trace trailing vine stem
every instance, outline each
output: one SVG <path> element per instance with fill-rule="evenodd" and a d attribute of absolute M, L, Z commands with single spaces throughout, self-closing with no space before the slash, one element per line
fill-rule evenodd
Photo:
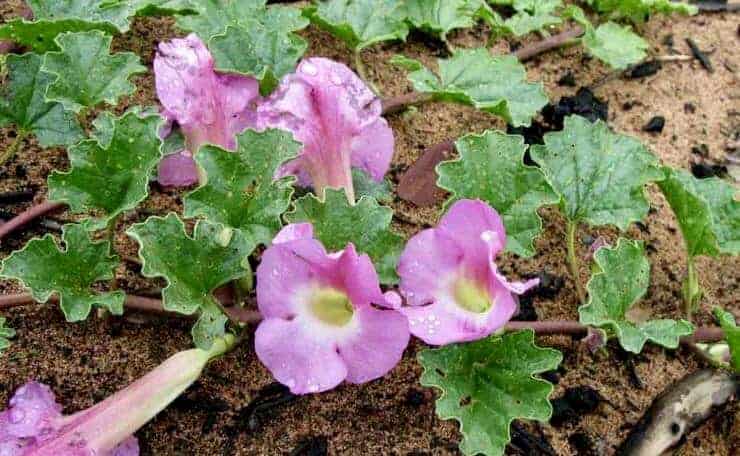
<path fill-rule="evenodd" d="M 698 276 L 694 262 L 694 258 L 689 255 L 687 262 L 687 276 L 682 286 L 683 304 L 683 311 L 688 321 L 691 321 L 693 313 L 697 308 L 702 297 L 702 290 L 698 280 Z"/>
<path fill-rule="evenodd" d="M 376 96 L 381 96 L 381 92 L 378 88 L 370 78 L 361 56 L 361 50 L 354 50 L 354 60 L 355 68 L 358 74 L 363 81 L 369 86 Z"/>
<path fill-rule="evenodd" d="M 576 238 L 577 222 L 572 221 L 568 221 L 566 226 L 567 234 L 566 232 L 567 242 L 567 257 L 571 275 L 577 294 L 579 301 L 581 305 L 586 303 L 586 295 L 584 290 L 580 281 L 580 276 L 579 272 L 580 268 L 577 254 L 575 238 Z"/>
<path fill-rule="evenodd" d="M 1 240 L 10 233 L 24 226 L 37 218 L 49 213 L 60 209 L 66 206 L 66 203 L 46 201 L 33 206 L 32 206 L 20 214 L 0 226 L 0 240 Z"/>
<path fill-rule="evenodd" d="M 576 321 L 566 320 L 546 320 L 544 321 L 511 321 L 505 325 L 504 330 L 510 332 L 529 329 L 534 331 L 538 335 L 579 335 L 586 334 L 589 327 Z M 173 313 L 163 309 L 162 300 L 132 295 L 127 295 L 124 305 L 130 309 L 165 314 L 187 318 L 192 316 Z M 681 343 L 687 345 L 700 342 L 705 343 L 721 341 L 724 337 L 723 329 L 716 327 L 698 327 L 692 336 L 681 337 Z M 245 324 L 255 324 L 263 319 L 258 311 L 252 310 L 237 306 L 223 307 L 231 320 Z M 0 309 L 4 309 L 31 304 L 35 302 L 32 296 L 28 293 L 0 296 Z M 49 300 L 56 302 L 56 298 L 54 297 Z"/>

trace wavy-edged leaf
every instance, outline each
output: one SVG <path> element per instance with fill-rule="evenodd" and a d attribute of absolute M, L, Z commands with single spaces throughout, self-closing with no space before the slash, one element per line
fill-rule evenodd
<path fill-rule="evenodd" d="M 701 255 L 716 256 L 720 254 L 740 255 L 740 201 L 735 197 L 737 190 L 730 184 L 718 178 L 698 179 L 682 170 L 665 167 L 664 170 L 666 178 L 658 184 L 676 215 L 690 257 Z"/>
<path fill-rule="evenodd" d="M 269 92 L 282 76 L 292 71 L 308 47 L 306 41 L 293 32 L 304 29 L 310 21 L 297 8 L 278 5 L 266 6 L 266 0 L 204 0 L 194 4 L 199 14 L 179 17 L 177 23 L 180 28 L 197 33 L 208 45 L 214 58 L 216 69 L 225 72 L 232 72 L 254 76 L 260 81 L 264 92 Z"/>
<path fill-rule="evenodd" d="M 499 115 L 514 126 L 528 126 L 539 110 L 547 104 L 548 98 L 541 83 L 528 83 L 525 67 L 513 56 L 492 56 L 486 48 L 478 49 L 460 50 L 448 59 L 439 59 L 439 78 L 426 68 L 409 73 L 408 77 L 417 91 L 431 93 L 437 100 L 452 101 L 468 104 L 485 111 Z"/>
<path fill-rule="evenodd" d="M 227 318 L 220 309 L 212 293 L 217 288 L 229 282 L 246 276 L 249 272 L 248 256 L 256 245 L 239 231 L 201 219 L 195 226 L 192 237 L 186 233 L 184 224 L 176 214 L 171 213 L 164 217 L 154 216 L 129 228 L 126 233 L 139 243 L 139 255 L 143 261 L 142 274 L 147 277 L 163 277 L 167 282 L 167 287 L 162 291 L 163 307 L 167 310 L 189 315 L 198 312 L 199 318 L 192 330 L 193 339 L 198 348 L 209 349 L 214 338 L 224 334 Z"/>
<path fill-rule="evenodd" d="M 677 321 L 668 319 L 641 321 L 631 321 L 629 311 L 646 293 L 650 279 L 650 265 L 644 250 L 643 241 L 634 241 L 620 238 L 615 247 L 602 247 L 594 253 L 595 271 L 587 285 L 589 297 L 587 303 L 579 308 L 580 322 L 585 325 L 591 325 L 612 330 L 625 350 L 639 354 L 647 340 L 669 348 L 677 348 L 680 337 L 690 335 L 693 331 L 693 326 L 688 321 L 682 320 Z"/>
<path fill-rule="evenodd" d="M 599 12 L 603 14 L 607 14 L 614 18 L 621 19 L 628 19 L 636 23 L 645 22 L 653 13 L 668 14 L 677 13 L 685 15 L 692 15 L 698 12 L 696 6 L 678 1 L 666 0 L 586 0 L 587 3 Z"/>
<path fill-rule="evenodd" d="M 378 182 L 373 179 L 365 172 L 358 168 L 352 168 L 352 178 L 354 191 L 357 198 L 365 196 L 373 198 L 381 203 L 389 203 L 393 201 L 393 194 L 389 182 L 385 179 L 379 182 Z"/>
<path fill-rule="evenodd" d="M 6 349 L 10 346 L 10 341 L 16 334 L 14 329 L 7 326 L 5 326 L 6 320 L 4 317 L 0 317 L 0 353 Z"/>
<path fill-rule="evenodd" d="M 100 129 L 95 132 L 95 137 L 81 142 L 67 149 L 72 169 L 66 172 L 54 171 L 48 178 L 49 200 L 68 202 L 73 212 L 79 213 L 93 210 L 102 212 L 100 220 L 91 222 L 90 228 L 100 228 L 124 211 L 135 208 L 148 195 L 148 182 L 161 157 L 160 149 L 162 142 L 157 132 L 162 120 L 158 115 L 150 114 L 140 117 L 138 111 L 132 110 L 117 119 L 107 115 L 95 124 Z"/>
<path fill-rule="evenodd" d="M 268 244 L 281 226 L 281 217 L 290 205 L 293 177 L 273 179 L 280 166 L 297 155 L 302 146 L 292 138 L 291 134 L 280 130 L 270 129 L 260 133 L 250 130 L 238 135 L 236 152 L 229 152 L 215 146 L 204 146 L 195 156 L 196 161 L 206 175 L 206 182 L 184 198 L 184 216 L 189 217 L 203 216 L 209 220 L 242 231 L 246 237 L 256 244 Z"/>
<path fill-rule="evenodd" d="M 460 155 L 459 159 L 440 163 L 437 167 L 438 179 L 438 186 L 451 192 L 452 195 L 446 204 L 462 199 L 480 199 L 487 202 L 502 216 L 508 240 L 506 247 L 508 251 L 526 257 L 534 255 L 533 240 L 541 233 L 542 223 L 537 211 L 540 207 L 558 203 L 560 199 L 553 191 L 538 168 L 525 165 L 522 161 L 527 148 L 522 137 L 517 135 L 509 135 L 496 131 L 487 131 L 480 135 L 473 134 L 464 136 L 456 141 L 456 148 Z"/>
<path fill-rule="evenodd" d="M 637 140 L 628 136 L 613 133 L 603 121 L 592 123 L 584 118 L 575 115 L 565 118 L 563 131 L 547 133 L 544 137 L 545 145 L 535 145 L 530 148 L 531 156 L 540 166 L 543 173 L 554 190 L 561 198 L 561 206 L 568 220 L 575 222 L 586 222 L 594 226 L 612 224 L 624 231 L 633 222 L 641 220 L 647 215 L 649 203 L 645 195 L 645 185 L 650 182 L 662 180 L 663 176 L 656 157 Z"/>
<path fill-rule="evenodd" d="M 42 57 L 35 54 L 9 55 L 6 59 L 9 82 L 1 88 L 2 94 L 0 100 L 0 126 L 12 124 L 23 134 L 30 133 L 35 135 L 40 145 L 44 147 L 73 144 L 82 138 L 83 132 L 75 116 L 71 113 L 65 111 L 62 105 L 58 103 L 45 101 L 44 97 L 52 76 L 40 71 Z"/>
<path fill-rule="evenodd" d="M 484 0 L 405 0 L 405 6 L 407 19 L 412 26 L 431 34 L 439 36 L 442 40 L 446 40 L 447 33 L 455 29 L 473 27 L 482 10 L 489 8 Z"/>
<path fill-rule="evenodd" d="M 373 44 L 384 41 L 397 40 L 405 41 L 408 31 L 408 26 L 405 21 L 405 9 L 402 3 L 397 0 L 330 0 L 325 2 L 320 2 L 315 8 L 311 8 L 308 12 L 311 21 L 344 41 L 354 50 L 360 50 Z"/>
<path fill-rule="evenodd" d="M 41 54 L 52 51 L 59 51 L 59 47 L 55 41 L 56 36 L 66 32 L 84 32 L 94 30 L 100 30 L 109 33 L 114 33 L 118 30 L 109 23 L 90 22 L 79 19 L 42 20 L 30 21 L 19 19 L 14 19 L 0 25 L 0 39 L 7 39 L 28 47 L 35 52 Z"/>
<path fill-rule="evenodd" d="M 489 19 L 493 19 L 493 26 L 520 37 L 532 32 L 544 30 L 548 27 L 562 23 L 562 19 L 560 15 L 556 15 L 557 10 L 563 7 L 562 0 L 495 0 L 490 3 L 511 6 L 515 13 L 510 17 L 505 20 L 498 20 L 499 16 L 494 14 L 493 16 L 483 15 Z"/>
<path fill-rule="evenodd" d="M 731 365 L 735 372 L 740 374 L 740 329 L 736 324 L 734 316 L 730 313 L 716 306 L 714 310 L 715 315 L 724 333 L 726 341 L 729 347 L 731 356 Z"/>
<path fill-rule="evenodd" d="M 591 27 L 587 29 L 581 40 L 589 53 L 616 69 L 624 69 L 645 59 L 649 45 L 645 40 L 633 32 L 631 26 L 621 26 L 613 22 L 607 22 L 595 28 Z"/>
<path fill-rule="evenodd" d="M 128 81 L 132 75 L 146 72 L 146 68 L 140 64 L 138 56 L 130 52 L 110 54 L 111 37 L 100 31 L 61 34 L 55 40 L 61 51 L 47 53 L 41 70 L 54 76 L 46 94 L 47 100 L 59 102 L 68 110 L 78 113 L 83 109 L 93 107 L 102 102 L 115 106 L 121 96 L 130 95 L 135 91 L 135 86 Z"/>
<path fill-rule="evenodd" d="M 64 248 L 58 246 L 52 235 L 48 234 L 41 238 L 35 238 L 28 242 L 24 248 L 14 252 L 3 261 L 0 276 L 20 280 L 28 288 L 36 301 L 46 303 L 54 293 L 59 296 L 61 308 L 68 322 L 80 321 L 87 318 L 93 305 L 108 309 L 112 314 L 122 315 L 125 295 L 121 291 L 107 292 L 96 292 L 92 287 L 98 281 L 112 279 L 119 258 L 110 255 L 110 247 L 107 241 L 93 242 L 82 225 L 64 225 L 62 236 Z"/>
<path fill-rule="evenodd" d="M 436 403 L 436 412 L 440 418 L 458 420 L 463 438 L 459 446 L 462 453 L 468 455 L 503 455 L 510 438 L 509 426 L 513 420 L 522 418 L 547 421 L 552 413 L 552 407 L 548 399 L 554 386 L 535 375 L 557 368 L 563 357 L 557 350 L 535 346 L 533 330 L 527 330 L 498 336 L 493 336 L 470 343 L 449 345 L 442 348 L 422 350 L 418 358 L 424 369 L 420 381 L 422 385 L 435 387 L 443 391 Z"/>
<path fill-rule="evenodd" d="M 390 229 L 393 212 L 391 208 L 380 205 L 375 199 L 366 196 L 359 199 L 355 205 L 350 204 L 343 190 L 327 188 L 325 192 L 325 199 L 321 200 L 312 194 L 301 197 L 295 201 L 295 210 L 285 215 L 291 223 L 308 222 L 313 224 L 315 235 L 329 251 L 338 251 L 344 249 L 348 243 L 352 242 L 359 252 L 368 254 L 375 264 L 381 284 L 397 283 L 398 278 L 395 270 L 403 244 L 403 238 Z"/>

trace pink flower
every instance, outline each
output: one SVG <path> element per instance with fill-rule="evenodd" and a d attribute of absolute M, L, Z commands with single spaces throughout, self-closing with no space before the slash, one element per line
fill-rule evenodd
<path fill-rule="evenodd" d="M 400 289 L 408 305 L 400 309 L 408 318 L 411 333 L 430 344 L 439 345 L 481 339 L 501 328 L 517 311 L 518 304 L 514 294 L 521 294 L 539 283 L 538 278 L 522 283 L 511 283 L 499 273 L 494 261 L 498 253 L 504 249 L 506 241 L 505 231 L 500 217 L 490 206 L 479 200 L 462 200 L 453 204 L 436 228 L 424 230 L 410 239 L 401 256 L 398 269 L 400 280 Z"/>
<path fill-rule="evenodd" d="M 48 386 L 35 382 L 30 382 L 18 389 L 10 402 L 9 408 L 0 414 L 0 456 L 139 456 L 138 441 L 131 435 L 163 409 L 191 385 L 199 376 L 209 360 L 226 352 L 234 346 L 235 338 L 230 334 L 216 340 L 209 351 L 197 349 L 187 350 L 173 355 L 149 373 L 122 390 L 89 408 L 67 416 L 61 414 L 62 407 L 55 401 L 54 395 Z"/>
<path fill-rule="evenodd" d="M 295 73 L 285 76 L 276 92 L 259 106 L 259 120 L 261 128 L 270 127 L 291 131 L 296 139 L 304 144 L 301 155 L 283 167 L 279 175 L 295 174 L 302 185 L 312 185 L 319 196 L 325 187 L 344 188 L 350 200 L 354 202 L 354 191 L 352 182 L 351 167 L 360 168 L 376 181 L 382 180 L 390 165 L 394 149 L 394 140 L 392 131 L 381 115 L 381 102 L 359 77 L 344 65 L 325 58 L 308 58 L 300 63 Z"/>
<path fill-rule="evenodd" d="M 139 449 L 137 439 L 130 435 L 110 448 L 94 449 L 89 447 L 84 440 L 69 441 L 64 447 L 54 446 L 56 453 L 43 452 L 46 445 L 52 445 L 61 435 L 66 434 L 74 427 L 75 422 L 84 417 L 85 412 L 65 417 L 61 414 L 62 407 L 56 402 L 54 394 L 49 387 L 43 384 L 31 381 L 19 388 L 11 399 L 9 408 L 0 414 L 0 456 L 21 456 L 34 454 L 55 454 L 59 456 L 139 456 Z"/>
<path fill-rule="evenodd" d="M 383 376 L 399 362 L 410 337 L 406 318 L 387 303 L 380 289 L 377 275 L 372 263 L 367 255 L 358 255 L 353 245 L 349 243 L 343 251 L 328 254 L 321 243 L 313 237 L 313 230 L 311 224 L 293 224 L 285 227 L 275 238 L 271 247 L 266 250 L 257 269 L 257 302 L 264 319 L 256 330 L 255 345 L 257 355 L 278 381 L 288 386 L 293 393 L 302 394 L 331 390 L 344 380 L 353 383 L 363 383 Z M 386 308 L 377 310 L 372 304 Z"/>
<path fill-rule="evenodd" d="M 238 75 L 216 73 L 212 56 L 201 40 L 193 33 L 184 38 L 161 43 L 154 61 L 156 89 L 165 117 L 179 125 L 186 139 L 186 151 L 169 155 L 162 160 L 159 169 L 159 181 L 164 185 L 188 185 L 198 181 L 198 174 L 192 157 L 203 144 L 209 143 L 233 150 L 236 146 L 235 135 L 256 124 L 256 104 L 259 100 L 259 83 L 254 78 Z"/>

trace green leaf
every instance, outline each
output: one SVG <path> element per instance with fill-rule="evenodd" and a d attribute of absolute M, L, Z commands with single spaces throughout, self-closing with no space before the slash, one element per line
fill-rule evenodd
<path fill-rule="evenodd" d="M 78 113 L 84 108 L 93 107 L 102 102 L 116 106 L 119 97 L 132 94 L 136 87 L 127 80 L 134 74 L 146 72 L 146 68 L 140 64 L 138 56 L 130 52 L 110 54 L 111 37 L 100 31 L 77 33 L 65 33 L 58 36 L 56 42 L 62 51 L 47 53 L 41 71 L 53 74 L 54 78 L 46 93 L 47 100 L 61 102 L 66 109 Z"/>
<path fill-rule="evenodd" d="M 70 171 L 64 172 L 54 171 L 48 178 L 49 200 L 68 202 L 73 212 L 78 213 L 94 210 L 102 212 L 103 218 L 98 222 L 93 222 L 90 229 L 100 228 L 123 212 L 135 208 L 148 195 L 148 182 L 161 157 L 160 147 L 162 143 L 158 135 L 158 129 L 162 119 L 157 115 L 148 115 L 140 118 L 136 111 L 129 111 L 119 118 L 102 117 L 105 121 L 96 122 L 99 128 L 94 137 L 69 148 L 68 153 L 71 165 Z"/>
<path fill-rule="evenodd" d="M 184 14 L 192 11 L 191 0 L 29 0 L 28 3 L 34 14 L 36 27 L 41 30 L 41 24 L 47 23 L 61 30 L 58 32 L 90 30 L 90 28 L 80 28 L 81 24 L 88 23 L 91 28 L 105 30 L 111 33 L 119 32 L 123 33 L 129 31 L 131 18 L 136 15 L 173 14 L 177 13 Z M 43 31 L 49 37 L 51 32 Z"/>
<path fill-rule="evenodd" d="M 587 305 L 579 307 L 580 322 L 585 325 L 609 328 L 615 331 L 621 345 L 627 351 L 639 353 L 647 340 L 669 348 L 677 348 L 681 336 L 691 335 L 693 327 L 688 321 L 682 320 L 676 321 L 667 319 L 644 321 L 631 321 L 628 311 L 646 294 L 650 279 L 650 265 L 644 251 L 644 244 L 640 241 L 633 241 L 620 238 L 615 247 L 602 247 L 594 253 L 595 271 L 587 285 L 589 297 Z"/>
<path fill-rule="evenodd" d="M 525 67 L 513 56 L 492 56 L 486 48 L 457 51 L 451 58 L 438 60 L 440 78 L 426 68 L 410 73 L 409 78 L 417 91 L 431 93 L 437 100 L 452 101 L 468 104 L 485 111 L 502 116 L 508 122 L 515 126 L 530 125 L 532 119 L 541 108 L 547 104 L 548 98 L 541 83 L 527 83 Z"/>
<path fill-rule="evenodd" d="M 394 197 L 389 182 L 385 178 L 382 182 L 377 182 L 373 179 L 365 172 L 358 168 L 352 168 L 353 188 L 354 188 L 356 197 L 360 198 L 364 196 L 370 197 L 382 203 L 388 203 L 392 202 Z"/>
<path fill-rule="evenodd" d="M 9 339 L 15 337 L 15 329 L 5 326 L 6 319 L 4 317 L 0 317 L 0 353 L 9 347 L 10 343 Z"/>
<path fill-rule="evenodd" d="M 736 373 L 740 373 L 740 329 L 736 324 L 734 316 L 730 313 L 716 306 L 714 310 L 715 315 L 721 327 L 725 334 L 725 338 L 729 347 L 731 355 L 731 365 Z"/>
<path fill-rule="evenodd" d="M 405 9 L 399 0 L 331 0 L 319 3 L 317 7 L 309 9 L 307 13 L 312 22 L 346 42 L 351 49 L 360 50 L 373 44 L 384 41 L 397 40 L 405 41 L 408 31 L 408 27 L 405 21 Z"/>
<path fill-rule="evenodd" d="M 621 26 L 613 22 L 606 22 L 595 29 L 588 28 L 582 38 L 582 42 L 589 53 L 616 69 L 624 69 L 645 59 L 649 45 L 645 40 L 633 32 L 630 26 Z"/>
<path fill-rule="evenodd" d="M 461 199 L 480 199 L 486 201 L 502 216 L 508 240 L 506 250 L 528 258 L 534 254 L 533 240 L 542 232 L 542 222 L 537 211 L 542 206 L 559 203 L 559 198 L 553 191 L 538 168 L 525 165 L 522 161 L 527 148 L 521 136 L 509 135 L 496 131 L 488 131 L 480 135 L 473 134 L 464 136 L 456 141 L 456 148 L 460 155 L 459 159 L 440 163 L 437 167 L 438 186 L 453 193 L 446 205 Z"/>
<path fill-rule="evenodd" d="M 250 75 L 261 81 L 263 92 L 269 92 L 283 75 L 293 71 L 298 61 L 307 49 L 307 42 L 294 33 L 306 27 L 309 22 L 297 8 L 284 6 L 265 6 L 266 0 L 205 0 L 193 4 L 200 14 L 189 16 L 178 17 L 177 23 L 180 28 L 197 33 L 207 44 L 213 55 L 217 70 Z"/>
<path fill-rule="evenodd" d="M 594 226 L 612 224 L 624 231 L 633 222 L 641 220 L 647 215 L 649 203 L 645 195 L 645 184 L 663 179 L 663 174 L 658 165 L 658 160 L 636 139 L 611 132 L 604 122 L 591 123 L 586 119 L 576 115 L 565 118 L 563 131 L 548 133 L 544 136 L 545 146 L 532 146 L 530 152 L 554 190 L 561 198 L 561 206 L 568 220 L 575 222 L 586 222 Z"/>
<path fill-rule="evenodd" d="M 520 37 L 532 32 L 543 30 L 547 27 L 561 23 L 562 19 L 552 13 L 563 6 L 562 0 L 512 0 L 511 5 L 517 13 L 504 21 L 503 26 L 511 33 L 518 37 Z"/>
<path fill-rule="evenodd" d="M 108 23 L 89 22 L 79 19 L 42 20 L 30 21 L 15 19 L 0 25 L 0 39 L 7 39 L 28 47 L 37 53 L 42 54 L 51 51 L 59 51 L 59 47 L 55 41 L 56 36 L 66 32 L 84 32 L 94 30 L 100 30 L 111 34 L 117 31 L 115 27 Z"/>
<path fill-rule="evenodd" d="M 0 126 L 14 124 L 21 133 L 33 133 L 43 147 L 72 144 L 80 140 L 83 134 L 81 127 L 73 114 L 66 112 L 61 104 L 52 102 L 45 102 L 44 96 L 51 79 L 50 75 L 40 71 L 42 57 L 34 54 L 19 55 L 7 55 L 6 60 L 9 82 L 3 86 L 0 101 Z"/>
<path fill-rule="evenodd" d="M 489 8 L 484 0 L 407 0 L 405 3 L 407 19 L 413 27 L 420 29 L 428 33 L 439 36 L 442 40 L 446 40 L 447 34 L 454 29 L 471 27 L 475 25 L 476 21 L 482 10 Z"/>
<path fill-rule="evenodd" d="M 289 177 L 273 180 L 279 166 L 298 155 L 301 144 L 293 140 L 291 134 L 280 130 L 271 129 L 261 133 L 248 130 L 238 136 L 237 152 L 229 152 L 215 146 L 204 146 L 195 156 L 196 162 L 205 171 L 207 182 L 184 198 L 184 217 L 203 216 L 209 220 L 242 231 L 244 236 L 256 244 L 268 245 L 281 226 L 281 216 L 288 209 L 293 191 L 292 184 L 295 178 Z"/>
<path fill-rule="evenodd" d="M 212 293 L 217 288 L 231 281 L 244 277 L 249 271 L 248 256 L 256 245 L 239 231 L 201 219 L 195 226 L 192 237 L 188 236 L 183 223 L 176 214 L 171 213 L 164 217 L 154 216 L 128 229 L 127 234 L 139 243 L 139 255 L 143 261 L 142 274 L 147 277 L 163 277 L 167 282 L 167 287 L 162 291 L 163 306 L 167 310 L 189 315 L 198 312 L 200 318 L 193 328 L 192 334 L 197 348 L 209 349 L 214 338 L 224 334 L 226 319 Z"/>
<path fill-rule="evenodd" d="M 343 190 L 327 188 L 325 192 L 325 200 L 321 200 L 310 194 L 295 200 L 295 211 L 285 215 L 290 223 L 309 222 L 313 224 L 315 235 L 329 251 L 338 251 L 344 249 L 348 243 L 352 242 L 359 252 L 368 254 L 375 264 L 381 283 L 387 284 L 396 283 L 398 279 L 395 270 L 403 244 L 403 238 L 389 229 L 393 213 L 392 209 L 381 205 L 374 199 L 366 196 L 359 199 L 355 205 L 350 204 Z"/>
<path fill-rule="evenodd" d="M 422 70 L 425 68 L 421 62 L 415 59 L 410 58 L 399 54 L 395 54 L 389 61 L 390 63 L 399 67 L 400 68 L 405 69 L 409 71 L 417 71 Z M 434 76 L 431 77 L 434 78 Z"/>
<path fill-rule="evenodd" d="M 587 0 L 586 2 L 599 12 L 603 14 L 608 14 L 612 17 L 618 19 L 628 19 L 636 23 L 644 22 L 653 14 L 659 13 L 666 14 L 677 13 L 687 15 L 692 15 L 698 12 L 696 6 L 670 0 Z"/>
<path fill-rule="evenodd" d="M 119 258 L 110 255 L 110 247 L 107 241 L 93 242 L 82 225 L 64 225 L 62 238 L 65 248 L 60 248 L 50 234 L 30 240 L 23 249 L 14 252 L 3 261 L 0 275 L 9 278 L 18 279 L 28 288 L 36 301 L 46 303 L 55 292 L 60 298 L 60 305 L 68 322 L 74 322 L 86 319 L 93 305 L 108 309 L 112 314 L 122 315 L 125 295 L 121 291 L 107 292 L 96 292 L 92 287 L 98 281 L 112 279 Z"/>
<path fill-rule="evenodd" d="M 697 179 L 685 171 L 664 167 L 666 178 L 658 184 L 673 210 L 680 226 L 690 257 L 701 255 L 716 256 L 720 254 L 740 255 L 740 203 L 736 198 L 737 191 L 732 185 L 717 178 Z"/>
<path fill-rule="evenodd" d="M 534 375 L 556 369 L 562 360 L 562 355 L 557 350 L 537 347 L 534 342 L 534 334 L 530 329 L 500 336 L 493 336 L 470 343 L 449 345 L 442 348 L 422 351 L 418 356 L 424 370 L 420 380 L 422 385 L 435 387 L 443 391 L 436 403 L 436 413 L 442 419 L 454 419 L 458 421 L 463 438 L 459 449 L 466 455 L 503 455 L 506 446 L 510 439 L 509 426 L 513 420 L 521 418 L 548 421 L 552 413 L 552 407 L 548 399 L 554 387 L 550 384 Z"/>

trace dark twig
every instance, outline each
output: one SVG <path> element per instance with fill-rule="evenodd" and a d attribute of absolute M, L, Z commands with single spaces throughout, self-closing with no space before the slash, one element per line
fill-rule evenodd
<path fill-rule="evenodd" d="M 22 190 L 20 191 L 13 191 L 0 193 L 0 204 L 13 204 L 32 201 L 36 192 L 32 190 Z"/>
<path fill-rule="evenodd" d="M 690 48 L 694 57 L 700 61 L 702 65 L 709 73 L 713 73 L 714 69 L 712 64 L 707 54 L 699 49 L 698 45 L 690 38 L 686 38 L 686 41 Z"/>
<path fill-rule="evenodd" d="M 583 27 L 577 26 L 532 44 L 521 48 L 511 54 L 523 62 L 548 51 L 568 45 L 575 39 L 584 33 Z M 387 98 L 383 100 L 383 114 L 390 114 L 402 111 L 405 107 L 425 102 L 432 99 L 431 95 L 417 92 L 411 92 L 399 96 Z"/>
<path fill-rule="evenodd" d="M 704 2 L 695 4 L 699 11 L 700 12 L 712 13 L 715 12 L 736 12 L 740 11 L 740 3 L 733 3 L 731 4 L 718 1 L 714 2 Z"/>
<path fill-rule="evenodd" d="M 39 217 L 53 211 L 58 210 L 64 207 L 64 203 L 47 201 L 31 207 L 17 216 L 0 226 L 0 240 L 1 240 L 10 233 L 24 226 Z"/>

